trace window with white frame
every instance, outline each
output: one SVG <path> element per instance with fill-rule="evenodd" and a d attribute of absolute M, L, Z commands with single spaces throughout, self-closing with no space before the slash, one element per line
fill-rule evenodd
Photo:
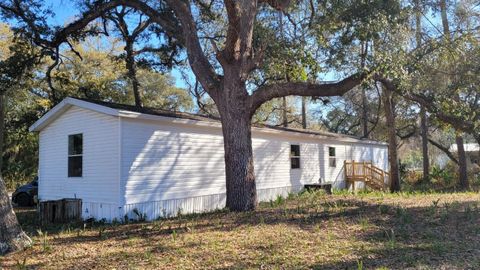
<path fill-rule="evenodd" d="M 74 134 L 68 136 L 68 177 L 82 177 L 83 171 L 83 134 Z"/>
<path fill-rule="evenodd" d="M 329 156 L 329 167 L 336 167 L 336 151 L 335 147 L 330 147 L 328 148 Z"/>
<path fill-rule="evenodd" d="M 299 169 L 300 167 L 300 145 L 293 145 L 292 143 L 291 148 L 290 155 L 291 165 L 291 169 Z"/>

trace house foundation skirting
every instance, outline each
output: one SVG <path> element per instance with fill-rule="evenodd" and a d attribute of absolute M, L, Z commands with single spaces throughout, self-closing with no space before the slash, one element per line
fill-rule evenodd
<path fill-rule="evenodd" d="M 220 194 L 214 194 L 185 198 L 173 199 L 157 201 L 127 204 L 124 206 L 123 213 L 131 219 L 139 219 L 154 220 L 159 218 L 172 217 L 182 214 L 199 213 L 209 212 L 225 208 L 226 196 L 225 192 Z M 303 186 L 286 186 L 284 187 L 257 189 L 257 194 L 259 202 L 274 200 L 279 196 L 287 197 L 289 193 L 296 193 L 302 190 Z"/>

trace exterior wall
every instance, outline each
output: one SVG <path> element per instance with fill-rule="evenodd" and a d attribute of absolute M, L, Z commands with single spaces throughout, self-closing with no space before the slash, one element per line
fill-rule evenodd
<path fill-rule="evenodd" d="M 333 142 L 326 142 L 324 146 L 323 157 L 324 162 L 322 163 L 325 173 L 323 179 L 325 183 L 331 183 L 333 188 L 340 189 L 345 188 L 344 174 L 343 165 L 345 160 L 351 159 L 351 145 L 347 143 L 342 144 L 342 143 L 331 141 Z M 331 167 L 329 163 L 329 147 L 335 147 L 336 156 L 335 154 L 336 161 L 336 167 Z"/>
<path fill-rule="evenodd" d="M 125 188 L 121 193 L 121 203 L 124 207 L 124 214 L 135 219 L 134 208 L 151 220 L 163 216 L 172 216 L 180 212 L 185 213 L 209 211 L 225 207 L 225 176 L 224 153 L 222 133 L 220 127 L 207 127 L 179 124 L 168 122 L 121 118 L 121 186 Z M 254 163 L 257 180 L 257 192 L 259 201 L 266 201 L 298 191 L 307 183 L 318 183 L 321 177 L 322 182 L 331 182 L 338 188 L 344 187 L 343 170 L 343 160 L 352 158 L 352 143 L 343 143 L 284 134 L 271 134 L 254 130 L 252 142 L 254 154 Z M 290 144 L 299 144 L 301 153 L 301 169 L 290 169 Z M 328 146 L 336 147 L 337 164 L 335 168 L 328 167 Z M 371 156 L 373 152 L 370 145 L 365 145 Z M 354 153 L 363 153 L 364 149 L 356 149 Z"/>
<path fill-rule="evenodd" d="M 39 200 L 49 200 L 74 197 L 83 199 L 83 218 L 123 219 L 124 215 L 136 218 L 134 208 L 151 220 L 163 216 L 172 216 L 180 212 L 185 213 L 211 211 L 225 206 L 225 173 L 223 139 L 220 127 L 199 126 L 168 121 L 116 117 L 73 106 L 40 131 Z M 287 132 L 267 133 L 260 130 L 254 130 L 252 140 L 258 197 L 260 201 L 267 201 L 301 190 L 305 183 L 332 183 L 335 188 L 345 188 L 343 165 L 344 160 L 368 161 L 372 160 L 379 167 L 387 169 L 386 146 L 361 143 L 344 142 L 334 139 L 324 139 Z M 68 135 L 83 133 L 83 178 L 68 178 Z M 301 169 L 290 169 L 290 144 L 300 144 Z M 329 167 L 328 147 L 336 147 L 336 167 Z"/>
<path fill-rule="evenodd" d="M 39 200 L 52 200 L 64 198 L 81 198 L 83 203 L 83 218 L 95 217 L 99 219 L 104 218 L 110 220 L 118 215 L 119 182 L 118 167 L 118 152 L 119 146 L 118 133 L 118 118 L 75 107 L 71 107 L 57 119 L 41 131 L 39 135 Z M 68 135 L 83 133 L 83 178 L 68 178 Z"/>
<path fill-rule="evenodd" d="M 350 155 L 348 159 L 358 161 L 356 162 L 370 161 L 377 167 L 383 170 L 388 171 L 388 145 L 357 144 L 353 144 L 351 147 L 351 151 Z M 356 183 L 356 189 L 365 187 L 364 183 Z"/>

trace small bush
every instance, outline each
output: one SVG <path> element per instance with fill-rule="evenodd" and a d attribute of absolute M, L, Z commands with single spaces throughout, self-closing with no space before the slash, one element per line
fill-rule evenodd
<path fill-rule="evenodd" d="M 132 211 L 135 215 L 136 216 L 135 220 L 139 222 L 143 222 L 146 221 L 147 216 L 146 213 L 143 213 L 141 212 L 136 208 L 135 207 Z"/>

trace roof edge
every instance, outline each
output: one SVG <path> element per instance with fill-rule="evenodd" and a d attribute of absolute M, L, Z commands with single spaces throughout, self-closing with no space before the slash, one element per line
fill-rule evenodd
<path fill-rule="evenodd" d="M 34 132 L 39 132 L 51 123 L 72 106 L 74 106 L 113 116 L 125 118 L 167 122 L 175 124 L 184 124 L 207 127 L 216 127 L 221 128 L 221 122 L 217 120 L 211 121 L 196 119 L 191 119 L 178 117 L 158 115 L 132 111 L 125 109 L 118 109 L 109 107 L 105 105 L 95 103 L 84 100 L 71 97 L 67 97 L 61 102 L 55 106 L 31 126 L 30 125 L 29 131 Z M 313 131 L 292 130 L 275 128 L 266 126 L 260 127 L 256 126 L 252 126 L 252 132 L 256 132 L 270 134 L 287 134 L 294 137 L 319 138 L 336 141 L 351 143 L 357 143 L 381 145 L 385 146 L 388 144 L 380 141 L 358 138 L 351 136 L 340 137 L 332 136 L 337 133 L 334 133 L 330 136 L 327 134 L 318 134 Z"/>
<path fill-rule="evenodd" d="M 90 110 L 109 115 L 115 116 L 119 116 L 119 110 L 89 102 L 69 97 L 67 97 L 51 109 L 44 115 L 28 128 L 30 132 L 39 132 L 60 116 L 63 113 L 71 107 L 76 106 L 81 108 Z"/>

